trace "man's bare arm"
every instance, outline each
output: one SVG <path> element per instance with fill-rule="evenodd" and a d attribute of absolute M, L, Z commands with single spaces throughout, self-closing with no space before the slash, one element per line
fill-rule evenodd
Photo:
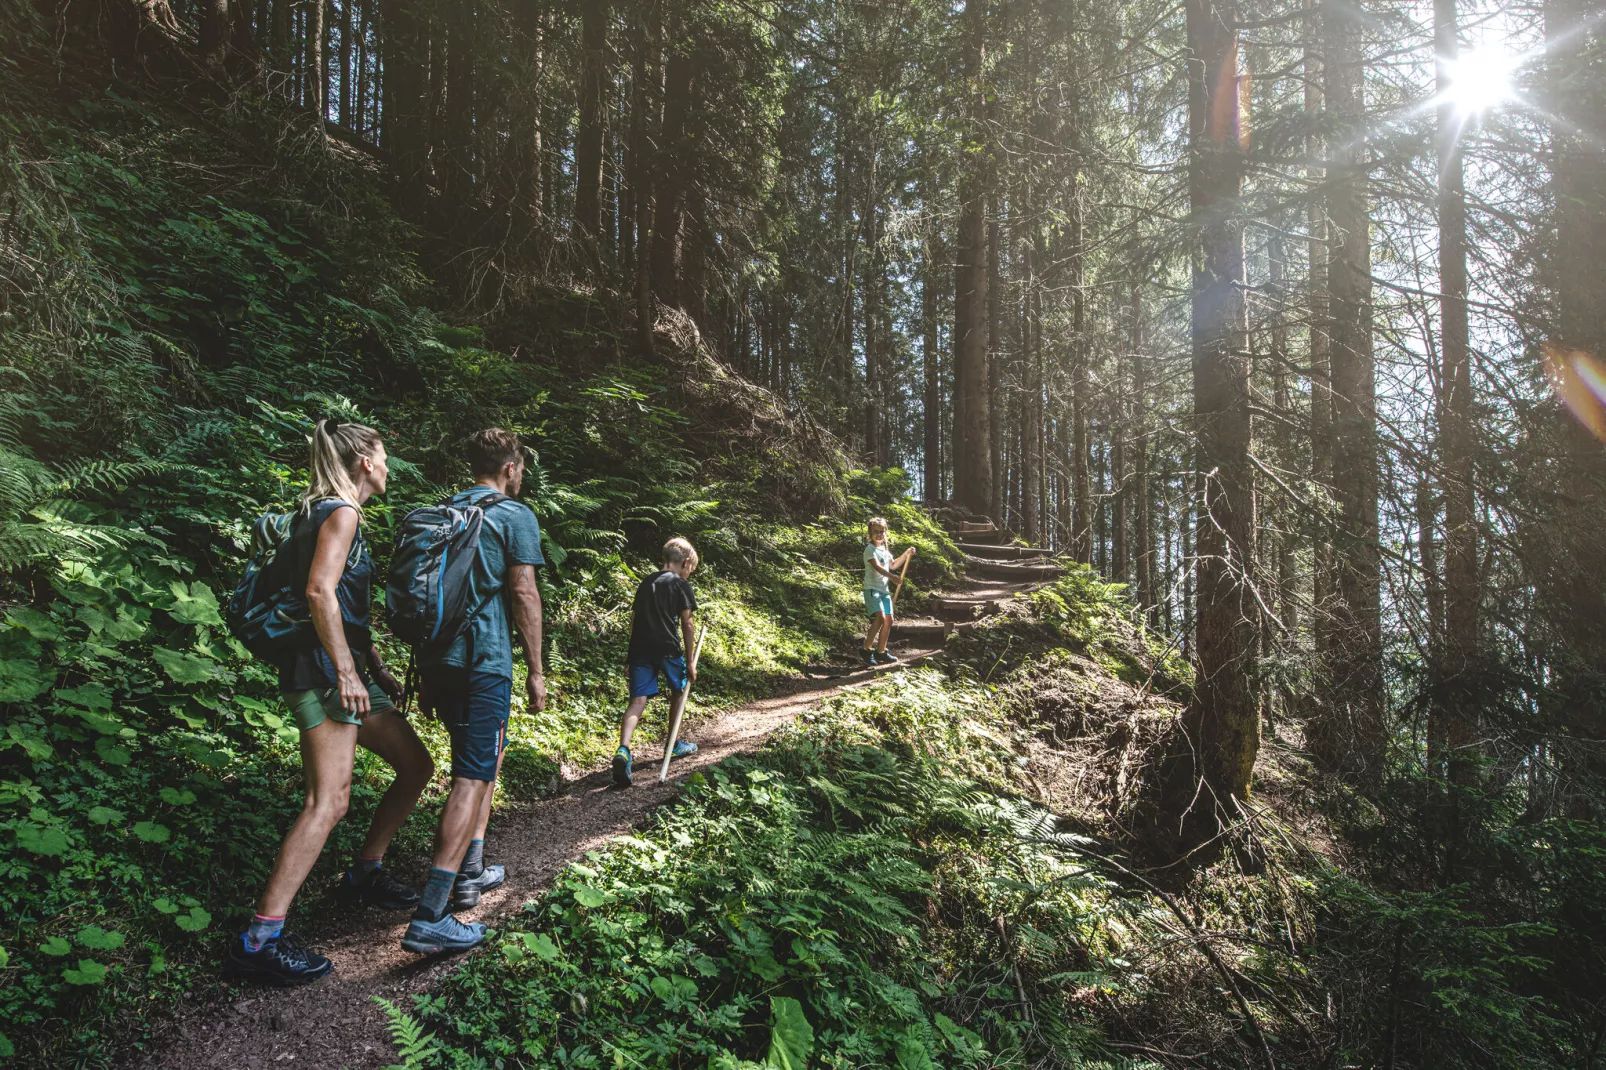
<path fill-rule="evenodd" d="M 527 686 L 532 708 L 536 713 L 545 708 L 546 690 L 542 657 L 542 603 L 533 565 L 514 565 L 509 569 L 506 579 L 509 603 L 512 619 L 524 645 L 528 670 Z"/>

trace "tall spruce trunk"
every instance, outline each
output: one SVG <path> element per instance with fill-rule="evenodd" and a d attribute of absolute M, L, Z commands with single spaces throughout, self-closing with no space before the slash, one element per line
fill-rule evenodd
<path fill-rule="evenodd" d="M 1142 282 L 1134 281 L 1131 294 L 1131 349 L 1132 355 L 1130 436 L 1132 459 L 1132 500 L 1135 510 L 1133 538 L 1135 545 L 1134 559 L 1137 601 L 1145 620 L 1149 619 L 1151 607 L 1155 604 L 1153 525 L 1148 450 L 1148 371 L 1145 350 L 1146 338 L 1144 330 Z"/>
<path fill-rule="evenodd" d="M 600 239 L 602 208 L 602 190 L 607 106 L 607 32 L 612 10 L 607 0 L 589 0 L 582 7 L 582 49 L 583 53 L 579 109 L 579 128 L 575 148 L 575 203 L 574 216 L 577 229 L 594 241 Z"/>
<path fill-rule="evenodd" d="M 986 342 L 988 418 L 986 429 L 986 445 L 991 475 L 991 496 L 988 505 L 983 511 L 1002 526 L 1007 526 L 1004 516 L 1004 492 L 1008 475 L 1003 456 L 1006 405 L 1001 393 L 1004 364 L 1003 343 L 1003 304 L 1005 296 L 1002 283 L 1002 228 L 996 157 L 990 157 L 987 175 L 988 196 L 985 201 L 987 218 L 987 277 L 986 300 L 987 333 Z"/>
<path fill-rule="evenodd" d="M 941 428 L 942 410 L 937 330 L 937 296 L 935 290 L 936 267 L 931 263 L 930 242 L 921 280 L 921 323 L 923 390 L 922 424 L 923 496 L 929 503 L 942 498 Z"/>
<path fill-rule="evenodd" d="M 328 75 L 327 66 L 327 40 L 326 36 L 328 0 L 307 0 L 305 36 L 306 59 L 304 64 L 305 80 L 303 95 L 303 104 L 315 117 L 320 126 L 327 118 Z"/>
<path fill-rule="evenodd" d="M 1085 280 L 1085 249 L 1082 205 L 1078 177 L 1073 175 L 1069 221 L 1069 259 L 1067 265 L 1072 296 L 1071 381 L 1071 430 L 1070 439 L 1071 521 L 1070 542 L 1072 555 L 1078 562 L 1092 563 L 1091 505 L 1092 499 L 1089 465 L 1088 401 L 1090 348 L 1087 337 Z"/>
<path fill-rule="evenodd" d="M 1450 779 L 1458 783 L 1469 782 L 1476 770 L 1474 745 L 1477 690 L 1479 612 L 1478 556 L 1473 483 L 1473 407 L 1468 310 L 1467 225 L 1460 122 L 1453 106 L 1445 103 L 1438 112 L 1438 211 L 1442 372 L 1440 378 L 1438 453 L 1443 472 L 1445 523 L 1444 549 L 1445 643 L 1435 675 L 1440 677 L 1439 699 L 1429 716 L 1443 721 L 1443 729 L 1429 733 L 1447 741 Z M 1459 51 L 1456 0 L 1435 0 L 1435 38 L 1440 92 L 1448 88 L 1452 63 Z"/>
<path fill-rule="evenodd" d="M 967 28 L 966 75 L 970 85 L 970 125 L 959 191 L 960 211 L 956 249 L 954 367 L 955 422 L 953 449 L 956 501 L 976 513 L 988 513 L 993 503 L 993 476 L 990 446 L 990 409 L 987 334 L 987 251 L 986 214 L 989 168 L 982 120 L 985 106 L 982 85 L 986 52 L 986 0 L 965 0 L 963 19 Z"/>
<path fill-rule="evenodd" d="M 384 46 L 382 130 L 382 144 L 388 152 L 394 175 L 397 203 L 404 217 L 420 222 L 427 207 L 428 126 L 427 117 L 427 46 L 420 0 L 382 0 Z"/>
<path fill-rule="evenodd" d="M 211 69 L 220 71 L 226 59 L 229 39 L 229 0 L 201 0 L 199 7 L 200 20 L 199 41 L 201 60 Z"/>
<path fill-rule="evenodd" d="M 686 52 L 682 46 L 672 46 L 666 64 L 664 113 L 660 151 L 657 155 L 658 194 L 652 229 L 651 271 L 652 287 L 659 299 L 672 306 L 680 303 L 678 288 L 683 235 L 686 198 L 696 171 L 689 143 L 690 125 L 697 98 L 700 69 L 700 55 Z"/>
<path fill-rule="evenodd" d="M 1306 288 L 1310 377 L 1309 421 L 1311 477 L 1318 488 L 1330 488 L 1332 479 L 1332 416 L 1328 274 L 1325 143 L 1318 131 L 1324 109 L 1323 69 L 1320 57 L 1322 0 L 1304 0 L 1304 109 L 1311 132 L 1306 139 L 1308 198 L 1307 203 L 1308 275 Z M 1324 520 L 1312 524 L 1312 600 L 1316 611 L 1312 623 L 1312 639 L 1318 660 L 1325 664 L 1332 644 L 1328 613 L 1334 587 L 1331 539 Z"/>
<path fill-rule="evenodd" d="M 1244 292 L 1245 273 L 1240 199 L 1244 174 L 1235 3 L 1187 0 L 1191 209 L 1198 228 L 1192 291 L 1192 367 L 1198 470 L 1204 483 L 1196 534 L 1195 698 L 1183 721 L 1192 746 L 1191 775 L 1176 797 L 1196 800 L 1184 819 L 1184 840 L 1190 845 L 1206 842 L 1224 822 L 1239 817 L 1229 800 L 1247 800 L 1259 741 L 1259 721 L 1253 688 L 1258 629 L 1251 557 L 1254 533 L 1248 340 Z"/>
<path fill-rule="evenodd" d="M 443 156 L 439 169 L 444 202 L 441 207 L 444 222 L 460 215 L 468 205 L 473 195 L 475 175 L 474 151 L 476 18 L 472 0 L 449 0 L 444 9 L 446 76 L 442 134 Z"/>
<path fill-rule="evenodd" d="M 866 374 L 863 420 L 866 454 L 872 465 L 882 465 L 884 453 L 883 433 L 884 417 L 883 376 L 885 363 L 883 353 L 885 343 L 882 320 L 883 292 L 880 247 L 880 207 L 877 202 L 867 206 L 865 225 L 864 292 L 865 296 L 864 320 L 865 324 L 864 343 Z"/>
<path fill-rule="evenodd" d="M 1313 756 L 1328 770 L 1360 783 L 1372 783 L 1381 775 L 1387 742 L 1383 685 L 1378 528 L 1378 463 L 1375 369 L 1372 341 L 1371 267 L 1367 183 L 1362 36 L 1367 11 L 1357 0 L 1323 0 L 1326 43 L 1324 62 L 1326 100 L 1332 139 L 1329 155 L 1328 207 L 1332 253 L 1329 268 L 1333 462 L 1332 485 L 1338 508 L 1333 557 L 1337 583 L 1331 614 L 1331 646 L 1327 658 L 1327 697 L 1309 735 Z"/>

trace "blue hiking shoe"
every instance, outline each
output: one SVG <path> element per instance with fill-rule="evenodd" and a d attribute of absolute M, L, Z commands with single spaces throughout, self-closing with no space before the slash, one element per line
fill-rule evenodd
<path fill-rule="evenodd" d="M 487 932 L 487 926 L 479 922 L 466 924 L 459 921 L 450 913 L 446 913 L 437 921 L 431 922 L 413 918 L 401 941 L 403 949 L 425 955 L 466 951 L 476 946 L 484 940 Z"/>
<path fill-rule="evenodd" d="M 506 880 L 505 869 L 502 865 L 484 865 L 481 873 L 472 877 L 465 877 L 460 874 L 453 887 L 451 901 L 452 909 L 457 910 L 471 909 L 479 904 L 482 893 L 501 886 Z"/>
<path fill-rule="evenodd" d="M 613 786 L 618 789 L 628 788 L 633 784 L 631 766 L 632 762 L 629 748 L 621 745 L 616 752 L 612 764 L 612 776 Z"/>
<path fill-rule="evenodd" d="M 698 748 L 695 743 L 685 740 L 679 740 L 675 745 L 672 752 L 672 758 L 683 758 L 697 753 Z"/>

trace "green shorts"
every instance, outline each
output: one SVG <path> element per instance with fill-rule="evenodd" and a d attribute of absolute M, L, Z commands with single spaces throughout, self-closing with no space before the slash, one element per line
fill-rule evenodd
<path fill-rule="evenodd" d="M 299 729 L 304 732 L 316 727 L 327 719 L 340 723 L 361 724 L 360 716 L 342 709 L 338 688 L 322 688 L 283 693 L 282 697 L 288 706 Z M 393 711 L 395 707 L 391 699 L 376 682 L 368 686 L 371 713 Z"/>

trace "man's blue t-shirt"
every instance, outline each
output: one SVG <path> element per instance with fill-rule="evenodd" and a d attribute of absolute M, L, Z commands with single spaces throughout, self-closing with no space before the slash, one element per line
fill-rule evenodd
<path fill-rule="evenodd" d="M 496 592 L 473 618 L 468 635 L 457 640 L 444 654 L 438 663 L 463 668 L 472 639 L 474 662 L 469 668 L 478 672 L 512 678 L 512 627 L 508 611 L 506 572 L 514 565 L 543 565 L 538 521 L 529 507 L 518 501 L 506 501 L 486 509 L 479 545 L 479 555 L 470 579 L 470 605 L 479 605 L 493 588 Z M 462 507 L 495 492 L 490 487 L 476 485 L 450 498 L 450 505 Z"/>

